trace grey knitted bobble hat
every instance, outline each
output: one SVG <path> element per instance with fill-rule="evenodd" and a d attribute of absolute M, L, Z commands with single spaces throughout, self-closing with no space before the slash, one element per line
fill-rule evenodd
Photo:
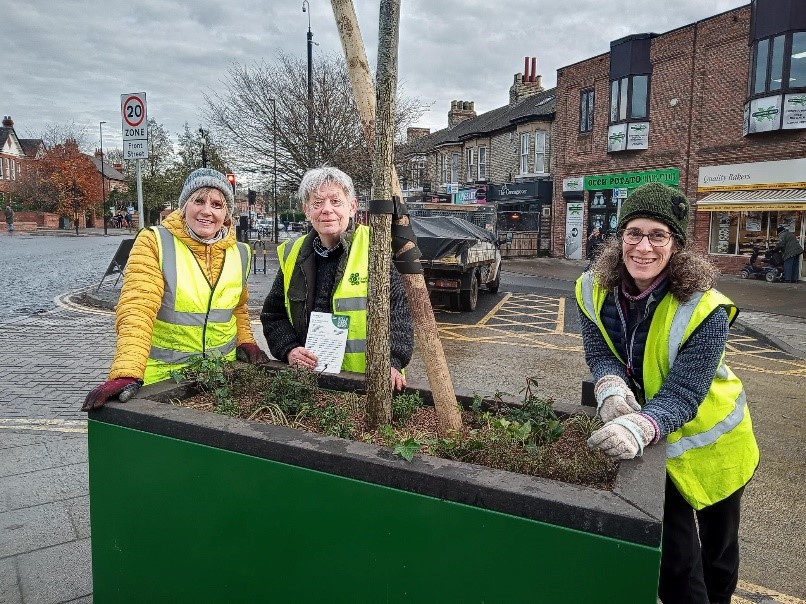
<path fill-rule="evenodd" d="M 193 193 L 199 189 L 207 187 L 217 189 L 222 192 L 227 203 L 229 216 L 233 216 L 234 212 L 234 199 L 232 187 L 224 174 L 213 169 L 209 168 L 199 168 L 190 173 L 186 179 L 178 200 L 179 207 L 184 215 L 186 203 Z"/>
<path fill-rule="evenodd" d="M 637 218 L 648 218 L 657 220 L 666 224 L 683 245 L 687 240 L 687 231 L 690 214 L 690 204 L 687 198 L 678 190 L 661 183 L 648 183 L 636 188 L 622 204 L 618 225 L 619 230 L 623 229 L 630 220 Z"/>

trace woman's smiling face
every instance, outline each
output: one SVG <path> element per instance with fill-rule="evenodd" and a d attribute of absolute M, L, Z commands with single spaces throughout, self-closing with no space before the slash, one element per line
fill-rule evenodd
<path fill-rule="evenodd" d="M 189 227 L 202 239 L 211 239 L 218 233 L 223 226 L 228 212 L 227 203 L 222 192 L 214 188 L 203 188 L 193 193 L 185 206 L 185 219 Z"/>
<path fill-rule="evenodd" d="M 646 290 L 667 267 L 672 256 L 677 250 L 677 243 L 668 226 L 660 221 L 647 218 L 636 218 L 627 223 L 624 229 L 625 233 L 629 231 L 646 235 L 655 234 L 656 240 L 662 238 L 660 232 L 669 235 L 665 245 L 652 246 L 649 236 L 642 236 L 639 242 L 635 244 L 627 243 L 622 236 L 622 258 L 627 270 L 634 280 L 639 292 Z"/>

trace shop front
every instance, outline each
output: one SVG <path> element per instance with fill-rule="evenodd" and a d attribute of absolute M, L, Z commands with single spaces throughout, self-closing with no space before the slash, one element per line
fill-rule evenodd
<path fill-rule="evenodd" d="M 617 229 L 619 211 L 623 202 L 636 187 L 653 182 L 659 182 L 677 188 L 679 183 L 679 171 L 676 167 L 659 170 L 573 177 L 563 179 L 563 196 L 566 202 L 565 257 L 571 259 L 581 259 L 585 253 L 583 242 L 585 237 L 595 229 L 599 229 L 605 238 L 614 235 Z M 585 209 L 582 216 L 579 212 L 580 206 Z M 582 227 L 586 223 L 587 227 L 583 234 Z"/>
<path fill-rule="evenodd" d="M 501 253 L 503 257 L 547 255 L 551 249 L 552 215 L 552 180 L 539 180 L 519 183 L 494 184 L 488 185 L 487 200 L 496 205 L 497 217 L 497 229 Z"/>
<path fill-rule="evenodd" d="M 804 215 L 806 208 L 806 159 L 787 160 L 701 167 L 698 176 L 698 223 L 707 226 L 707 251 L 724 272 L 736 272 L 744 266 L 755 248 L 763 252 L 778 243 L 777 229 L 781 225 L 797 236 L 802 245 L 806 234 Z M 799 275 L 806 278 L 806 271 L 801 258 Z"/>

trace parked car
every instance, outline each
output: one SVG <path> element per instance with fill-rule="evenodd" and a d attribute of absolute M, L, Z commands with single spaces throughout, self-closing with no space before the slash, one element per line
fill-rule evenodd
<path fill-rule="evenodd" d="M 269 237 L 273 232 L 273 220 L 266 218 L 259 218 L 255 223 L 255 229 L 257 230 L 260 237 Z"/>

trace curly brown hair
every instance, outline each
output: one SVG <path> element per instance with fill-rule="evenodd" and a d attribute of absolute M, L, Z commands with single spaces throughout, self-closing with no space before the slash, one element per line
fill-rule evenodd
<path fill-rule="evenodd" d="M 681 302 L 687 302 L 697 291 L 705 291 L 714 287 L 719 273 L 717 267 L 705 256 L 688 245 L 681 246 L 675 238 L 673 244 L 678 249 L 673 252 L 668 264 L 669 284 L 669 292 Z M 622 260 L 622 242 L 619 236 L 613 236 L 600 246 L 598 255 L 592 266 L 592 270 L 599 285 L 609 290 L 626 280 L 630 285 L 635 285 Z"/>

